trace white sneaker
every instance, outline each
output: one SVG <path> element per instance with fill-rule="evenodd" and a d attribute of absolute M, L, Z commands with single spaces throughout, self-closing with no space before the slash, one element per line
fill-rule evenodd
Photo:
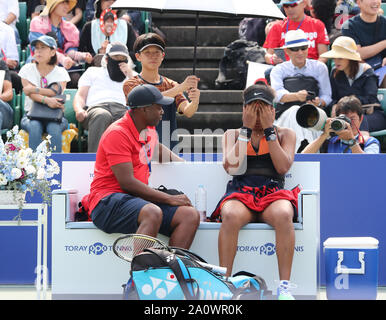
<path fill-rule="evenodd" d="M 278 300 L 295 300 L 290 291 L 290 289 L 292 289 L 298 287 L 294 284 L 290 283 L 290 281 L 285 280 L 281 280 L 279 285 L 277 289 L 277 294 Z"/>

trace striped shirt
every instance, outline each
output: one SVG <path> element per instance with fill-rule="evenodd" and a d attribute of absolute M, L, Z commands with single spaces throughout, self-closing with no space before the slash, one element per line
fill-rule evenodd
<path fill-rule="evenodd" d="M 159 83 L 151 83 L 144 80 L 138 75 L 128 80 L 124 83 L 123 90 L 126 97 L 126 101 L 128 95 L 134 87 L 135 87 L 142 84 L 150 84 L 155 86 L 162 92 L 166 91 L 178 85 L 178 83 L 166 77 L 161 76 L 161 79 Z M 178 111 L 181 104 L 182 103 L 187 100 L 184 96 L 183 94 L 177 94 L 175 97 L 175 103 Z"/>

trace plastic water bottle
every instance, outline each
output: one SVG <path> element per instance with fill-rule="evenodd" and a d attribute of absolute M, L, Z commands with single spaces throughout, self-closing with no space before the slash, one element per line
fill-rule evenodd
<path fill-rule="evenodd" d="M 200 213 L 200 220 L 202 221 L 206 221 L 206 216 L 207 196 L 206 191 L 203 185 L 199 185 L 195 193 L 195 206 L 196 210 Z"/>

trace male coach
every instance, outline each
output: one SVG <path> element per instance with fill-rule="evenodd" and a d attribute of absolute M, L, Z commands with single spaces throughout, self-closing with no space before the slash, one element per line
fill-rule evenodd
<path fill-rule="evenodd" d="M 162 105 L 170 105 L 175 99 L 164 97 L 156 87 L 145 83 L 134 88 L 128 96 L 128 104 L 131 108 L 123 117 L 109 126 L 102 136 L 98 148 L 89 198 L 91 217 L 95 225 L 100 229 L 108 233 L 137 233 L 149 235 L 155 237 L 160 233 L 170 237 L 169 245 L 189 249 L 199 225 L 199 214 L 186 195 L 170 195 L 147 186 L 151 170 L 151 161 L 154 155 L 161 162 L 183 160 L 159 142 L 155 127 L 162 118 L 163 112 Z"/>

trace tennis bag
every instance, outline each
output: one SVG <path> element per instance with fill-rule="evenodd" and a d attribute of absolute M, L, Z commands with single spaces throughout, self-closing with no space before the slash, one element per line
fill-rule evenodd
<path fill-rule="evenodd" d="M 124 289 L 124 299 L 135 300 L 264 300 L 270 293 L 263 278 L 246 272 L 240 272 L 231 277 L 227 277 L 203 267 L 199 262 L 205 262 L 202 258 L 187 250 L 174 247 L 172 252 L 163 249 L 149 248 L 135 256 L 131 264 L 131 277 L 127 284 L 123 285 Z"/>

